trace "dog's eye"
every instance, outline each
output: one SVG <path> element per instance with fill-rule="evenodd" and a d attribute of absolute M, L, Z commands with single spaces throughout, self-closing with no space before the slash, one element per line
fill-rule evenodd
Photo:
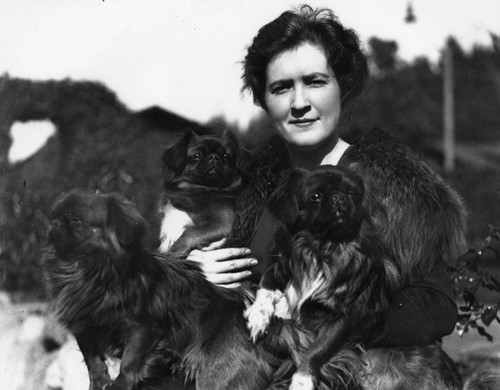
<path fill-rule="evenodd" d="M 63 227 L 63 222 L 59 221 L 61 220 L 56 219 L 54 220 L 52 220 L 51 223 L 52 228 L 57 229 L 59 229 Z"/>
<path fill-rule="evenodd" d="M 226 159 L 230 158 L 231 154 L 226 152 L 224 153 L 222 154 L 224 155 L 222 155 L 224 159 Z"/>
<path fill-rule="evenodd" d="M 197 160 L 201 159 L 202 155 L 202 153 L 201 152 L 198 152 L 194 153 L 191 157 L 192 159 Z"/>
<path fill-rule="evenodd" d="M 83 227 L 83 221 L 77 218 L 73 218 L 69 221 L 71 226 L 72 227 L 78 229 L 82 227 Z"/>
<path fill-rule="evenodd" d="M 309 201 L 313 203 L 317 203 L 321 201 L 322 197 L 323 197 L 321 193 L 314 193 L 309 197 Z"/>

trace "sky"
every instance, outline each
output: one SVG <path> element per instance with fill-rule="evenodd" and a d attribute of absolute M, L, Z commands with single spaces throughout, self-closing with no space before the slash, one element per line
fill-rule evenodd
<path fill-rule="evenodd" d="M 224 115 L 228 120 L 244 126 L 258 111 L 248 94 L 241 94 L 241 63 L 247 47 L 259 28 L 286 10 L 303 2 L 290 0 L 174 0 L 0 0 L 0 74 L 7 72 L 10 76 L 40 80 L 70 78 L 76 80 L 100 81 L 116 92 L 119 99 L 132 110 L 139 110 L 152 105 L 157 105 L 194 120 L 204 122 L 217 115 Z M 474 44 L 490 45 L 489 31 L 500 33 L 500 0 L 410 0 L 418 21 L 412 24 L 404 23 L 408 0 L 313 0 L 308 4 L 332 8 L 343 24 L 357 31 L 364 45 L 371 36 L 398 41 L 400 58 L 409 61 L 422 54 L 437 62 L 446 37 L 453 35 L 466 50 Z"/>

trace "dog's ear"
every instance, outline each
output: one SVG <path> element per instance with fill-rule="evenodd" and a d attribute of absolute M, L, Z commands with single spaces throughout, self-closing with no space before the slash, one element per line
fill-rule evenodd
<path fill-rule="evenodd" d="M 107 228 L 110 230 L 112 235 L 115 236 L 120 247 L 125 249 L 132 248 L 139 248 L 142 244 L 142 238 L 146 229 L 146 223 L 136 208 L 134 204 L 118 194 L 110 194 L 108 198 Z"/>
<path fill-rule="evenodd" d="M 351 170 L 359 176 L 363 183 L 364 192 L 362 206 L 365 220 L 369 221 L 375 224 L 380 233 L 384 233 L 384 231 L 388 225 L 388 217 L 377 182 L 363 165 L 359 163 L 351 163 L 347 168 Z"/>
<path fill-rule="evenodd" d="M 299 212 L 298 195 L 300 190 L 300 186 L 303 181 L 304 171 L 297 169 L 287 169 L 282 175 L 276 189 L 274 191 L 270 196 L 268 200 L 267 206 L 270 212 L 279 220 L 286 225 L 293 225 L 298 218 Z"/>
<path fill-rule="evenodd" d="M 165 184 L 170 182 L 183 171 L 187 160 L 187 151 L 189 143 L 192 138 L 197 136 L 192 130 L 188 129 L 184 134 L 167 149 L 165 151 L 162 156 L 164 178 Z"/>
<path fill-rule="evenodd" d="M 250 167 L 251 163 L 251 155 L 249 151 L 243 147 L 240 141 L 232 130 L 226 129 L 222 136 L 227 143 L 229 144 L 236 155 L 236 166 L 240 172 L 244 172 Z"/>

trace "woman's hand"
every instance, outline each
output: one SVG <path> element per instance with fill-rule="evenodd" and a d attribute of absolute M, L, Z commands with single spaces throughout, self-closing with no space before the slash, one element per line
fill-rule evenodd
<path fill-rule="evenodd" d="M 208 280 L 213 283 L 225 287 L 236 287 L 240 286 L 241 282 L 247 279 L 251 276 L 251 268 L 255 267 L 259 262 L 255 259 L 247 256 L 252 252 L 247 248 L 222 248 L 227 239 L 223 239 L 215 242 L 200 250 L 195 249 L 190 253 L 186 259 L 198 262 Z"/>

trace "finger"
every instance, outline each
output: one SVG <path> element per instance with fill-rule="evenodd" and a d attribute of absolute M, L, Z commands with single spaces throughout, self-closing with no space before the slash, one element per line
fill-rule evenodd
<path fill-rule="evenodd" d="M 227 241 L 227 238 L 222 238 L 222 239 L 211 243 L 207 246 L 202 248 L 202 251 L 211 251 L 222 248 Z"/>
<path fill-rule="evenodd" d="M 208 280 L 215 284 L 221 285 L 225 285 L 239 282 L 243 281 L 247 279 L 251 276 L 251 271 L 243 271 L 241 272 L 233 273 L 209 274 L 205 274 Z"/>
<path fill-rule="evenodd" d="M 231 284 L 219 284 L 219 286 L 226 288 L 237 288 L 241 286 L 241 283 L 233 283 Z"/>
<path fill-rule="evenodd" d="M 225 261 L 230 259 L 244 257 L 251 253 L 248 248 L 223 248 L 210 251 L 195 250 L 191 251 L 187 258 L 188 260 L 192 260 L 202 262 Z"/>
<path fill-rule="evenodd" d="M 205 273 L 234 273 L 234 271 L 245 269 L 252 268 L 258 265 L 258 261 L 253 258 L 239 258 L 237 259 L 218 262 L 201 262 L 200 265 L 202 269 Z"/>

